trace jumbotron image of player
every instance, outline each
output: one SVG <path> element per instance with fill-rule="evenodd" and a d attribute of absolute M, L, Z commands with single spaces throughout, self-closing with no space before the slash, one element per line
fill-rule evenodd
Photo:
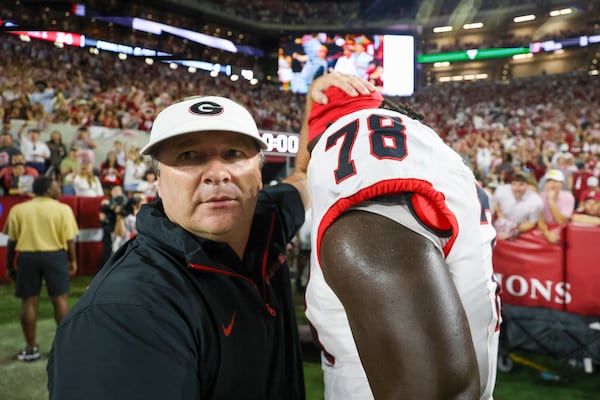
<path fill-rule="evenodd" d="M 493 278 L 492 249 L 495 238 L 487 196 L 461 158 L 430 128 L 418 121 L 423 117 L 406 106 L 392 104 L 375 91 L 368 96 L 350 96 L 335 88 L 328 88 L 328 104 L 314 104 L 308 97 L 301 144 L 308 144 L 310 160 L 297 160 L 297 166 L 307 161 L 312 205 L 312 253 L 310 277 L 306 291 L 306 313 L 321 347 L 326 400 L 369 399 L 491 399 L 495 383 L 500 317 L 498 286 Z"/>

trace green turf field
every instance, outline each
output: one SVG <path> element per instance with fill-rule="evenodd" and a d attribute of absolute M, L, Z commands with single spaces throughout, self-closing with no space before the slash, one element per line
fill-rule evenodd
<path fill-rule="evenodd" d="M 19 323 L 19 300 L 13 297 L 14 284 L 0 285 L 0 400 L 38 400 L 47 399 L 46 385 L 47 381 L 45 367 L 55 328 L 50 301 L 44 297 L 40 300 L 40 316 L 38 324 L 38 341 L 42 355 L 42 360 L 29 363 L 17 361 L 15 355 L 24 345 Z M 537 355 L 520 352 L 519 355 L 553 370 L 562 379 L 558 382 L 542 380 L 539 371 L 517 364 L 511 372 L 505 373 L 499 372 L 495 395 L 495 400 L 600 400 L 600 376 L 598 372 L 587 374 L 580 368 L 573 368 L 564 361 L 544 357 Z M 323 400 L 321 376 L 317 350 L 309 347 L 306 352 L 305 363 L 305 374 L 308 400 Z M 70 301 L 71 305 L 81 295 L 89 283 L 90 277 L 79 277 L 73 280 Z M 303 311 L 303 305 L 299 297 L 298 313 Z M 305 320 L 300 317 L 301 323 Z"/>

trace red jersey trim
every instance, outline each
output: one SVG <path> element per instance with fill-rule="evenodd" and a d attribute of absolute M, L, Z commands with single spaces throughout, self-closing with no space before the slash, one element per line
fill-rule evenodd
<path fill-rule="evenodd" d="M 410 178 L 406 179 L 398 179 L 384 180 L 362 189 L 351 196 L 340 199 L 331 206 L 324 215 L 318 227 L 317 236 L 317 259 L 320 260 L 321 244 L 322 239 L 325 232 L 329 227 L 343 212 L 352 207 L 375 197 L 387 195 L 397 195 L 406 192 L 412 192 L 423 196 L 429 200 L 428 202 L 437 209 L 437 214 L 438 224 L 443 224 L 443 228 L 451 230 L 451 236 L 447 243 L 443 247 L 444 256 L 447 257 L 457 237 L 459 229 L 457 220 L 455 216 L 449 209 L 446 204 L 445 197 L 442 193 L 434 189 L 430 182 L 418 179 Z"/>

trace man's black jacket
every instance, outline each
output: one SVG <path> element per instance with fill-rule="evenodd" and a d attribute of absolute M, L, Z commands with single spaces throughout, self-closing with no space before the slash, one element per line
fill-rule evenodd
<path fill-rule="evenodd" d="M 160 199 L 142 207 L 137 217 L 138 235 L 119 250 L 93 280 L 89 288 L 58 328 L 48 364 L 48 386 L 51 399 L 63 400 L 68 399 L 104 400 L 133 399 L 304 399 L 304 388 L 300 347 L 291 292 L 289 271 L 285 260 L 286 246 L 303 222 L 304 211 L 297 191 L 290 185 L 283 184 L 264 189 L 260 194 L 249 241 L 243 261 L 226 244 L 197 238 L 165 218 Z"/>

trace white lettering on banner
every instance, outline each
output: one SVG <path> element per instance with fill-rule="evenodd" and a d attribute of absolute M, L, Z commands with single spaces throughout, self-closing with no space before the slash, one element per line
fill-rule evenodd
<path fill-rule="evenodd" d="M 72 45 L 73 43 L 73 37 L 70 33 L 62 32 L 57 32 L 57 35 L 56 42 L 63 43 L 67 43 L 65 44 Z"/>
<path fill-rule="evenodd" d="M 570 292 L 572 285 L 568 282 L 554 282 L 550 280 L 541 281 L 535 278 L 529 278 L 518 275 L 511 275 L 504 277 L 504 274 L 496 273 L 495 275 L 501 286 L 502 290 L 515 297 L 527 297 L 531 299 L 536 300 L 541 298 L 549 302 L 560 304 L 569 304 L 572 300 L 572 296 Z"/>
<path fill-rule="evenodd" d="M 102 228 L 82 228 L 77 236 L 76 235 L 75 241 L 80 243 L 97 242 L 101 242 L 103 234 Z"/>
<path fill-rule="evenodd" d="M 269 152 L 273 152 L 287 154 L 297 154 L 299 147 L 299 138 L 297 134 L 289 133 L 267 132 L 263 132 L 261 138 L 266 142 L 268 146 L 265 151 Z"/>

